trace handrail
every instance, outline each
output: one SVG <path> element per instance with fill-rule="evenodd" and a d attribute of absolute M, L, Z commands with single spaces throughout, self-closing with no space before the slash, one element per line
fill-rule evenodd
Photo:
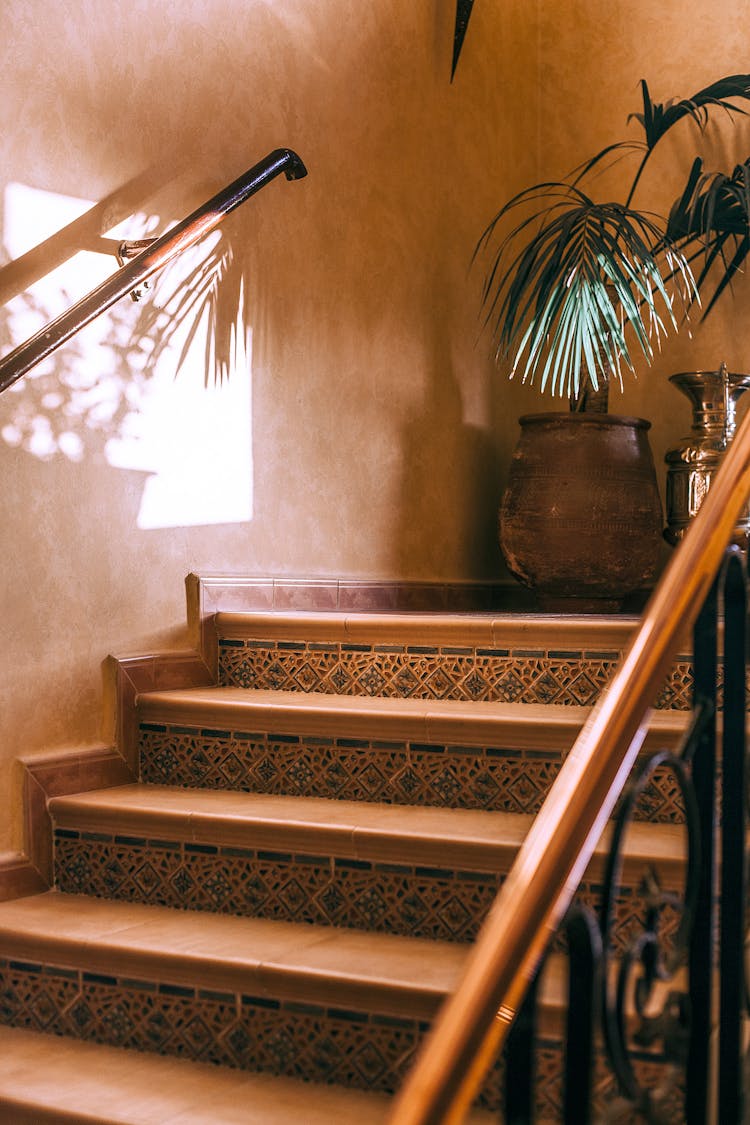
<path fill-rule="evenodd" d="M 692 526 L 673 556 L 644 613 L 643 620 L 608 691 L 600 698 L 560 771 L 477 938 L 457 989 L 443 1006 L 425 1046 L 394 1104 L 390 1125 L 459 1125 L 497 1051 L 502 1047 L 534 973 L 551 938 L 562 921 L 634 763 L 646 733 L 649 713 L 679 642 L 694 621 L 712 585 L 725 548 L 750 493 L 750 413 L 742 422 Z"/>
<path fill-rule="evenodd" d="M 232 211 L 282 172 L 290 181 L 302 178 L 308 173 L 300 157 L 289 148 L 275 150 L 164 234 L 151 242 L 148 247 L 70 308 L 0 360 L 0 393 L 12 386 L 39 362 L 127 293 L 135 289 L 175 257 L 210 232 Z"/>

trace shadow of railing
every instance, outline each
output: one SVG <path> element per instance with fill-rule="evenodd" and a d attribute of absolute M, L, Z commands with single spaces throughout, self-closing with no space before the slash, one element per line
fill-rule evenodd
<path fill-rule="evenodd" d="M 89 251 L 112 254 L 116 252 L 115 242 L 102 237 L 105 233 L 140 210 L 174 179 L 174 169 L 167 174 L 164 169 L 152 167 L 129 180 L 80 216 L 14 260 L 0 268 L 0 306 L 5 304 L 81 251 Z"/>

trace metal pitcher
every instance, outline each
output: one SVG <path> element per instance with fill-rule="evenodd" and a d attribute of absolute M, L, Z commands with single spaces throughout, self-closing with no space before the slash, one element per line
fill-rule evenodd
<path fill-rule="evenodd" d="M 750 388 L 750 374 L 731 373 L 723 362 L 718 370 L 677 373 L 669 380 L 690 399 L 693 411 L 693 422 L 690 434 L 667 452 L 666 505 L 667 524 L 663 535 L 672 546 L 679 543 L 700 507 L 736 429 L 736 404 L 742 393 Z M 737 525 L 735 538 L 742 546 L 746 546 L 750 527 L 750 509 Z"/>

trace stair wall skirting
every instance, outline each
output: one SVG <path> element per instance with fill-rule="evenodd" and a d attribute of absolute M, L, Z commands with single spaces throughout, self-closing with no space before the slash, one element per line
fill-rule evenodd
<path fill-rule="evenodd" d="M 10 852 L 0 855 L 0 902 L 35 894 L 47 889 L 48 885 L 26 855 L 19 852 Z"/>

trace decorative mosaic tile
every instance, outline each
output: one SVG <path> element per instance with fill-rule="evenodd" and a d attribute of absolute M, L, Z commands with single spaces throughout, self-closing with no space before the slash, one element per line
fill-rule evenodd
<path fill-rule="evenodd" d="M 567 652 L 469 648 L 330 643 L 325 645 L 301 642 L 223 639 L 219 643 L 219 680 L 223 685 L 260 689 L 313 691 L 334 694 L 430 699 L 456 699 L 588 706 L 595 702 L 616 671 L 622 653 Z M 688 661 L 677 661 L 656 702 L 656 706 L 690 710 L 691 667 Z"/>
<path fill-rule="evenodd" d="M 142 780 L 154 784 L 414 805 L 469 808 L 529 814 L 537 812 L 566 755 L 562 753 L 416 743 L 310 737 L 194 729 L 143 723 L 140 730 L 140 767 Z M 674 822 L 683 820 L 681 795 L 671 773 L 663 768 L 656 773 L 639 803 L 637 818 L 654 822 Z"/>
<path fill-rule="evenodd" d="M 56 871 L 58 888 L 69 893 L 81 893 L 112 899 L 152 903 L 186 909 L 322 924 L 456 941 L 472 941 L 500 886 L 501 877 L 484 872 L 462 871 L 321 856 L 288 854 L 184 843 L 143 840 L 58 830 L 56 834 Z"/>
<path fill-rule="evenodd" d="M 214 845 L 147 840 L 58 829 L 56 835 L 56 883 L 63 892 L 185 909 L 336 926 L 457 942 L 474 940 L 504 878 L 503 874 L 390 863 L 372 863 L 358 859 L 223 848 Z M 639 926 L 645 910 L 641 895 L 625 886 L 618 897 L 616 942 L 623 944 Z M 596 909 L 601 892 L 598 886 L 582 883 L 578 897 Z"/>

